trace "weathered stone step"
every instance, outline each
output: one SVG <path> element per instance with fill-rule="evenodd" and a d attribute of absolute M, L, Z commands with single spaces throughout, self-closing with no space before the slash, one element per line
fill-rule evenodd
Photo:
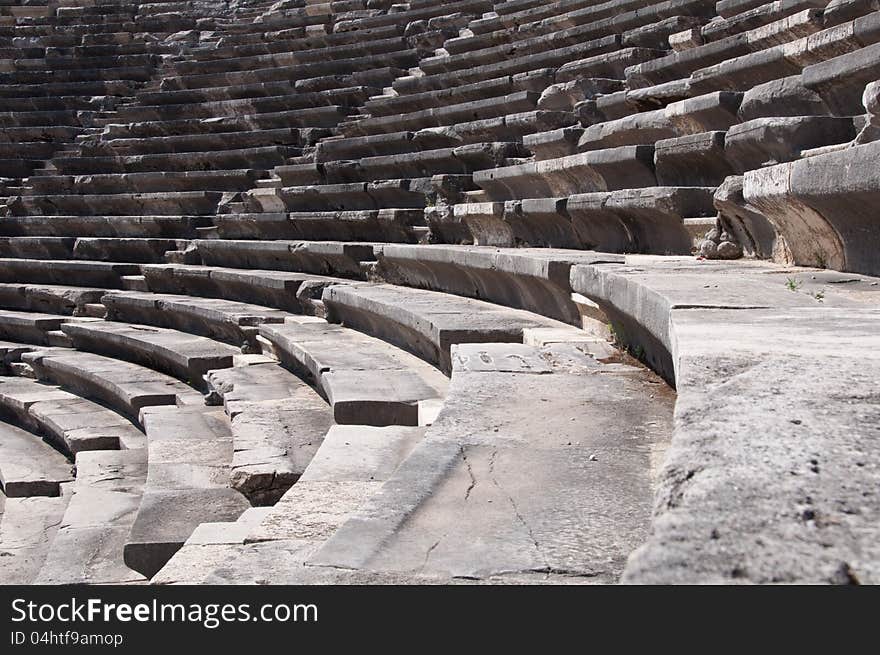
<path fill-rule="evenodd" d="M 269 169 L 279 164 L 283 164 L 288 157 L 294 156 L 300 152 L 299 148 L 288 146 L 259 146 L 257 147 L 222 150 L 207 152 L 173 152 L 124 156 L 71 157 L 57 156 L 53 158 L 52 163 L 59 173 L 76 175 L 100 173 L 152 173 L 157 170 L 166 171 L 208 171 L 222 169 Z"/>
<path fill-rule="evenodd" d="M 141 238 L 109 238 L 35 237 L 0 237 L 0 256 L 11 258 L 36 259 L 75 259 L 140 263 L 159 263 L 163 261 L 166 252 L 185 248 L 187 242 L 182 240 Z"/>
<path fill-rule="evenodd" d="M 453 345 L 461 343 L 506 342 L 522 342 L 524 329 L 539 327 L 562 327 L 559 323 L 533 314 L 467 298 L 442 293 L 385 284 L 349 284 L 325 288 L 323 298 L 328 320 L 360 330 L 394 344 L 419 356 L 448 374 L 451 370 L 450 350 Z"/>
<path fill-rule="evenodd" d="M 154 68 L 146 66 L 122 66 L 107 68 L 89 68 L 87 63 L 83 64 L 84 68 L 76 68 L 72 69 L 56 68 L 50 63 L 44 63 L 45 70 L 17 70 L 13 72 L 0 73 L 0 86 L 54 84 L 73 84 L 98 83 L 145 82 L 151 79 L 154 73 Z M 101 95 L 100 92 L 93 95 Z"/>
<path fill-rule="evenodd" d="M 85 216 L 93 215 L 106 216 L 130 216 L 142 213 L 146 215 L 187 215 L 192 216 L 214 214 L 223 193 L 215 191 L 165 191 L 167 192 L 66 195 L 29 195 L 13 197 L 7 204 L 13 215 L 29 215 L 38 214 L 68 216 L 74 215 Z"/>
<path fill-rule="evenodd" d="M 362 277 L 361 262 L 374 260 L 373 245 L 366 243 L 348 243 L 325 241 L 266 241 L 216 240 L 197 240 L 192 242 L 204 264 L 208 266 L 221 266 L 235 268 L 267 268 L 280 271 L 293 271 L 324 276 Z"/>
<path fill-rule="evenodd" d="M 144 578 L 127 567 L 123 562 L 122 553 L 142 495 L 147 473 L 146 448 L 135 450 L 80 453 L 76 458 L 77 477 L 72 486 L 72 496 L 34 584 L 131 584 L 141 582 Z"/>
<path fill-rule="evenodd" d="M 266 176 L 265 170 L 245 169 L 229 170 L 193 170 L 164 172 L 100 173 L 84 175 L 43 175 L 29 177 L 28 184 L 36 195 L 71 194 L 79 193 L 88 194 L 150 193 L 164 191 L 244 191 L 253 187 L 257 180 Z M 267 168 L 271 168 L 270 162 L 266 161 Z M 194 155 L 193 162 L 199 157 Z"/>
<path fill-rule="evenodd" d="M 212 119 L 220 115 L 231 113 L 237 114 L 239 124 L 244 124 L 250 129 L 264 129 L 316 127 L 328 128 L 333 127 L 350 115 L 353 110 L 346 106 L 324 102 L 307 105 L 295 95 L 277 98 L 219 101 L 215 103 L 204 102 L 192 105 L 173 105 L 145 106 L 131 105 L 132 109 L 114 117 L 112 121 L 127 120 L 135 122 L 134 129 L 138 129 L 138 124 L 142 122 L 146 123 L 168 121 L 170 125 L 162 129 L 173 130 L 176 122 L 183 112 L 191 119 Z"/>
<path fill-rule="evenodd" d="M 177 239 L 178 238 L 192 238 L 198 235 L 197 229 L 210 224 L 210 218 L 199 216 L 151 216 L 147 215 L 115 216 L 88 215 L 84 216 L 61 216 L 26 215 L 22 216 L 4 216 L 0 222 L 0 236 L 41 236 L 76 237 L 87 234 L 93 237 L 128 237 Z"/>
<path fill-rule="evenodd" d="M 62 495 L 62 485 L 73 480 L 72 466 L 65 456 L 50 446 L 36 435 L 4 422 L 0 422 L 0 490 L 7 498 L 18 498 L 36 496 L 49 496 L 54 497 Z"/>
<path fill-rule="evenodd" d="M 75 280 L 82 285 L 106 288 L 121 288 L 122 284 L 121 277 L 139 272 L 137 265 L 95 261 L 67 261 L 55 260 L 48 262 L 41 260 L 15 259 L 0 259 L 0 281 L 14 283 L 27 283 L 61 285 Z"/>
<path fill-rule="evenodd" d="M 283 128 L 272 130 L 261 130 L 234 132 L 220 132 L 201 134 L 181 134 L 174 136 L 139 138 L 115 138 L 103 141 L 102 145 L 112 149 L 120 155 L 138 155 L 174 152 L 203 152 L 211 150 L 221 150 L 250 148 L 271 145 L 279 145 L 300 147 L 302 143 L 302 133 L 297 128 Z"/>
<path fill-rule="evenodd" d="M 871 163 L 880 151 L 880 141 L 748 172 L 744 176 L 743 193 L 746 201 L 769 220 L 788 245 L 790 257 L 796 264 L 879 275 L 880 269 L 871 235 L 875 229 L 874 215 L 875 173 Z M 846 171 L 861 171 L 857 176 Z"/>
<path fill-rule="evenodd" d="M 203 405 L 203 396 L 192 388 L 164 374 L 129 362 L 84 352 L 61 349 L 43 349 L 21 355 L 23 360 L 31 365 L 38 379 L 51 382 L 82 396 L 96 400 L 134 421 L 139 421 L 138 414 L 142 407 L 157 405 Z"/>
<path fill-rule="evenodd" d="M 289 187 L 260 189 L 249 192 L 245 199 L 247 208 L 251 211 L 288 211 L 292 212 L 373 210 L 383 208 L 416 209 L 426 207 L 429 195 L 437 193 L 432 176 L 400 179 L 383 179 L 367 182 L 361 181 L 293 186 Z M 472 183 L 468 184 L 461 178 L 471 179 L 469 174 L 453 176 L 461 181 L 463 186 L 472 187 Z"/>
<path fill-rule="evenodd" d="M 375 238 L 386 242 L 416 242 L 415 228 L 425 222 L 423 209 L 383 209 L 377 210 L 306 212 L 219 215 L 213 220 L 222 239 L 278 239 L 307 240 L 332 239 L 338 241 L 362 241 Z"/>
<path fill-rule="evenodd" d="M 438 127 L 464 121 L 480 120 L 522 112 L 535 110 L 539 94 L 529 91 L 520 91 L 511 94 L 466 102 L 459 104 L 451 104 L 436 108 L 420 110 L 409 114 L 386 116 L 371 118 L 353 124 L 344 130 L 346 136 L 366 135 L 404 130 L 418 130 L 430 127 Z"/>
<path fill-rule="evenodd" d="M 148 466 L 146 483 L 137 514 L 124 547 L 124 564 L 149 578 L 153 576 L 183 544 L 199 523 L 235 520 L 248 506 L 248 502 L 239 492 L 229 488 L 230 463 L 233 455 L 233 441 L 227 418 L 221 409 L 201 407 L 152 407 L 142 410 L 148 446 Z"/>
<path fill-rule="evenodd" d="M 414 356 L 380 340 L 341 326 L 310 318 L 301 323 L 289 322 L 282 325 L 262 325 L 259 333 L 270 343 L 275 354 L 284 365 L 313 381 L 331 405 L 336 423 L 376 425 L 419 425 L 420 419 L 445 395 L 446 379 L 440 372 Z"/>
<path fill-rule="evenodd" d="M 376 249 L 381 277 L 392 283 L 472 297 L 520 309 L 575 325 L 581 325 L 581 311 L 586 311 L 573 301 L 568 278 L 572 265 L 599 262 L 621 262 L 625 259 L 620 255 L 597 252 L 539 248 L 485 248 L 476 246 L 388 244 Z"/>
<path fill-rule="evenodd" d="M 5 552 L 4 565 L 0 573 L 0 580 L 4 584 L 31 584 L 38 574 L 63 517 L 71 492 L 69 484 L 63 484 L 60 496 L 52 497 L 8 498 L 0 492 L 0 551 Z"/>
<path fill-rule="evenodd" d="M 110 80 L 108 81 L 65 82 L 43 82 L 35 84 L 16 84 L 0 86 L 0 96 L 3 100 L 3 106 L 6 107 L 6 99 L 24 98 L 76 96 L 80 98 L 110 95 L 121 96 L 127 96 L 132 94 L 136 85 L 133 81 L 117 80 Z"/>
<path fill-rule="evenodd" d="M 796 75 L 809 66 L 822 63 L 844 53 L 854 53 L 876 44 L 880 36 L 880 15 L 874 13 L 839 26 L 832 27 L 812 35 L 737 57 L 712 66 L 697 70 L 691 76 L 690 84 L 693 91 L 703 93 L 714 90 L 744 90 L 761 83 L 769 82 L 782 77 Z M 854 92 L 850 89 L 850 98 Z"/>
<path fill-rule="evenodd" d="M 212 393 L 221 398 L 226 414 L 230 417 L 234 451 L 231 466 L 231 486 L 241 492 L 255 505 L 274 505 L 291 486 L 298 481 L 311 462 L 333 420 L 331 409 L 315 390 L 291 373 L 264 357 L 267 361 L 210 372 L 207 377 Z"/>
<path fill-rule="evenodd" d="M 457 346 L 450 394 L 437 421 L 428 429 L 426 436 L 382 487 L 307 561 L 308 565 L 402 574 L 418 574 L 444 579 L 463 577 L 474 579 L 617 582 L 628 555 L 648 537 L 659 456 L 667 446 L 672 427 L 672 398 L 652 375 L 638 368 L 618 364 L 602 365 L 568 343 L 540 349 L 511 343 Z M 573 412 L 587 417 L 594 429 L 584 432 L 571 418 Z M 588 470 L 592 484 L 581 484 Z M 479 401 L 481 412 L 467 410 Z M 637 406 L 636 414 L 622 410 Z"/>
<path fill-rule="evenodd" d="M 92 320 L 90 319 L 72 319 L 68 317 L 49 314 L 8 310 L 1 310 L 0 315 L 0 338 L 15 340 L 42 345 L 51 345 L 52 333 L 57 331 L 66 320 Z"/>
<path fill-rule="evenodd" d="M 297 50 L 226 58 L 218 60 L 196 60 L 182 61 L 174 65 L 174 71 L 181 76 L 222 73 L 257 70 L 275 66 L 291 66 L 322 61 L 348 59 L 356 57 L 368 57 L 372 55 L 392 53 L 408 50 L 409 46 L 405 38 L 399 37 L 384 39 L 372 39 L 337 45 L 325 45 L 315 48 L 297 48 Z"/>
<path fill-rule="evenodd" d="M 324 34 L 305 34 L 297 38 L 285 38 L 238 45 L 218 46 L 214 48 L 193 53 L 192 58 L 196 61 L 221 60 L 237 57 L 247 57 L 256 55 L 289 52 L 319 48 L 326 46 L 338 46 L 369 39 L 384 39 L 391 38 L 402 33 L 404 25 L 389 25 L 371 29 L 360 30 L 356 32 L 344 32 Z"/>
<path fill-rule="evenodd" d="M 203 266 L 176 264 L 146 265 L 142 268 L 147 285 L 152 292 L 226 299 L 239 302 L 254 303 L 266 307 L 271 307 L 298 314 L 315 312 L 311 304 L 315 297 L 319 298 L 324 287 L 330 284 L 346 282 L 341 279 L 301 273 L 272 270 L 223 268 L 218 266 Z"/>
<path fill-rule="evenodd" d="M 205 388 L 203 377 L 208 370 L 233 366 L 233 356 L 241 350 L 210 339 L 166 328 L 151 327 L 122 323 L 98 321 L 88 324 L 66 323 L 61 326 L 62 331 L 69 336 L 77 349 L 108 355 L 143 365 L 158 371 L 172 375 L 198 389 Z"/>
<path fill-rule="evenodd" d="M 267 67 L 242 71 L 233 71 L 218 73 L 196 74 L 165 77 L 161 88 L 170 90 L 183 89 L 193 89 L 223 85 L 248 83 L 258 81 L 292 80 L 305 79 L 327 75 L 343 74 L 359 70 L 369 70 L 389 66 L 407 69 L 418 64 L 418 50 L 407 49 L 381 54 L 375 54 L 354 58 L 319 61 L 307 63 Z"/>
<path fill-rule="evenodd" d="M 282 323 L 291 314 L 278 310 L 229 300 L 178 295 L 137 292 L 113 292 L 104 295 L 101 301 L 107 309 L 106 320 L 159 326 L 208 337 L 247 349 L 259 349 L 255 340 L 259 325 L 265 323 Z"/>
<path fill-rule="evenodd" d="M 214 584 L 281 583 L 291 578 L 316 582 L 302 564 L 363 502 L 373 494 L 422 439 L 425 428 L 392 426 L 380 428 L 363 426 L 332 426 L 301 479 L 275 506 L 243 525 L 244 514 L 237 523 L 203 525 L 152 582 L 162 584 L 199 583 L 209 580 Z"/>
<path fill-rule="evenodd" d="M 559 196 L 587 192 L 656 186 L 653 162 L 654 154 L 654 145 L 636 145 L 590 151 L 565 157 L 479 171 L 474 174 L 474 182 L 484 190 L 494 200 Z"/>
<path fill-rule="evenodd" d="M 84 451 L 101 450 L 138 449 L 145 445 L 143 434 L 130 421 L 113 411 L 62 389 L 34 380 L 23 378 L 0 378 L 0 403 L 4 416 L 33 433 L 42 435 L 61 451 L 73 455 Z"/>

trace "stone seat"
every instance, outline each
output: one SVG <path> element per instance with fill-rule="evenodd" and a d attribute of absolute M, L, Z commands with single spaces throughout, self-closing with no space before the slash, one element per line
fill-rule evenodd
<path fill-rule="evenodd" d="M 79 193 L 86 194 L 151 193 L 166 191 L 244 191 L 252 188 L 257 180 L 267 176 L 266 170 L 244 169 L 229 169 L 225 170 L 194 170 L 159 172 L 103 173 L 68 175 L 36 175 L 29 177 L 28 184 L 34 195 L 73 194 Z"/>
<path fill-rule="evenodd" d="M 369 70 L 387 66 L 403 68 L 409 68 L 418 64 L 418 54 L 416 50 L 410 49 L 352 58 L 318 61 L 306 63 L 267 67 L 242 71 L 231 71 L 219 73 L 192 74 L 166 77 L 163 81 L 163 89 L 173 90 L 180 89 L 192 89 L 233 84 L 250 83 L 256 81 L 294 80 L 343 73 L 359 70 Z"/>
<path fill-rule="evenodd" d="M 244 124 L 254 129 L 274 129 L 290 127 L 332 127 L 349 115 L 351 110 L 345 106 L 329 104 L 319 104 L 303 107 L 302 102 L 296 95 L 271 98 L 271 102 L 259 102 L 255 99 L 220 101 L 228 106 L 216 106 L 212 103 L 203 103 L 182 106 L 170 105 L 143 106 L 131 105 L 124 115 L 120 115 L 113 120 L 130 120 L 136 122 L 158 122 L 166 120 L 173 120 L 181 115 L 181 109 L 192 118 L 210 119 L 222 112 L 238 112 L 239 107 L 227 105 L 240 105 L 243 116 L 238 117 L 239 124 Z M 271 111 L 270 107 L 278 107 L 278 111 Z M 292 109 L 284 108 L 293 105 Z"/>
<path fill-rule="evenodd" d="M 724 149 L 726 132 L 718 130 L 659 140 L 655 144 L 655 168 L 658 184 L 666 186 L 682 186 L 692 184 L 703 186 L 720 186 L 726 178 L 734 173 L 732 167 L 725 157 Z"/>
<path fill-rule="evenodd" d="M 40 95 L 28 95 L 13 97 L 3 97 L 2 109 L 7 112 L 36 112 L 40 113 L 62 111 L 99 111 L 114 107 L 118 104 L 119 99 L 107 94 L 95 96 L 91 94 L 81 95 L 76 95 L 76 89 L 73 93 Z M 46 85 L 39 85 L 41 88 Z"/>
<path fill-rule="evenodd" d="M 123 551 L 124 563 L 147 578 L 153 576 L 182 545 L 200 522 L 235 520 L 249 505 L 244 496 L 229 487 L 230 465 L 233 453 L 232 433 L 222 409 L 206 407 L 149 407 L 142 411 L 148 446 L 148 468 L 144 492 Z"/>
<path fill-rule="evenodd" d="M 672 427 L 672 397 L 659 393 L 656 378 L 638 368 L 617 364 L 602 364 L 569 343 L 540 348 L 515 344 L 466 344 L 453 350 L 454 368 L 448 397 L 443 409 L 422 440 L 383 485 L 307 561 L 307 566 L 379 573 L 426 576 L 440 581 L 455 578 L 526 582 L 539 571 L 544 582 L 572 580 L 553 574 L 554 570 L 588 577 L 594 582 L 615 582 L 620 576 L 629 555 L 649 534 L 653 493 L 660 473 L 654 454 L 665 449 Z M 596 428 L 585 433 L 569 419 L 575 412 Z M 581 484 L 588 470 L 591 484 Z M 479 413 L 467 409 L 479 402 Z"/>
<path fill-rule="evenodd" d="M 13 127 L 9 126 L 0 134 L 0 143 L 10 144 L 39 141 L 64 142 L 73 142 L 76 136 L 85 132 L 82 128 L 76 126 L 52 125 Z"/>
<path fill-rule="evenodd" d="M 0 282 L 45 284 L 56 285 L 68 283 L 75 279 L 80 285 L 107 288 L 122 288 L 124 276 L 136 275 L 139 271 L 138 265 L 98 261 L 54 260 L 49 262 L 43 260 L 0 258 Z"/>
<path fill-rule="evenodd" d="M 568 82 L 580 79 L 597 78 L 604 78 L 618 80 L 625 80 L 625 71 L 630 67 L 648 61 L 655 60 L 661 52 L 652 49 L 633 47 L 618 50 L 607 54 L 597 55 L 567 62 L 560 66 L 556 73 L 556 82 Z"/>
<path fill-rule="evenodd" d="M 261 336 L 271 345 L 271 349 L 282 364 L 313 382 L 331 406 L 336 423 L 371 425 L 418 425 L 422 416 L 438 403 L 445 393 L 446 379 L 439 371 L 416 357 L 383 341 L 356 331 L 309 317 L 301 323 L 289 322 L 282 325 L 264 325 L 260 327 Z"/>
<path fill-rule="evenodd" d="M 13 72 L 0 73 L 0 88 L 9 85 L 23 85 L 89 83 L 112 82 L 146 82 L 150 80 L 154 72 L 152 67 L 138 66 L 121 66 L 109 68 L 74 68 L 70 69 L 56 68 L 51 63 L 47 63 L 45 70 L 17 70 Z"/>
<path fill-rule="evenodd" d="M 288 146 L 272 146 L 266 146 L 203 152 L 171 152 L 130 156 L 121 155 L 113 157 L 56 157 L 51 161 L 59 173 L 79 175 L 101 173 L 122 173 L 188 171 L 205 171 L 231 169 L 246 170 L 256 168 L 268 169 L 285 162 L 287 158 L 299 154 L 299 149 Z"/>
<path fill-rule="evenodd" d="M 510 307 L 527 310 L 543 316 L 576 325 L 581 323 L 580 311 L 572 298 L 568 277 L 572 265 L 579 263 L 623 261 L 623 256 L 598 252 L 539 248 L 488 248 L 475 246 L 386 244 L 376 251 L 383 278 L 400 284 L 478 298 Z"/>
<path fill-rule="evenodd" d="M 738 93 L 724 92 L 715 92 L 671 103 L 662 109 L 631 114 L 627 117 L 595 124 L 585 128 L 576 147 L 581 152 L 628 145 L 650 144 L 663 139 L 716 130 L 725 131 L 740 120 L 737 113 L 742 96 Z M 525 145 L 530 145 L 527 139 Z"/>
<path fill-rule="evenodd" d="M 62 496 L 61 486 L 73 480 L 72 467 L 65 457 L 35 435 L 9 424 L 0 422 L 0 489 L 6 498 L 18 498 L 36 496 Z"/>
<path fill-rule="evenodd" d="M 132 584 L 143 582 L 145 578 L 127 567 L 123 562 L 122 553 L 142 495 L 147 473 L 146 448 L 135 450 L 79 453 L 76 458 L 77 476 L 72 486 L 72 495 L 45 559 L 33 584 Z"/>
<path fill-rule="evenodd" d="M 94 237 L 188 238 L 192 238 L 198 235 L 197 228 L 207 226 L 210 222 L 209 217 L 191 216 L 151 216 L 147 215 L 121 216 L 60 216 L 27 215 L 23 216 L 5 216 L 0 223 L 0 236 L 42 236 L 75 237 L 86 233 Z"/>
<path fill-rule="evenodd" d="M 99 81 L 69 82 L 44 82 L 33 84 L 22 84 L 0 85 L 0 98 L 4 98 L 4 107 L 7 99 L 22 98 L 68 96 L 77 96 L 81 98 L 88 96 L 120 95 L 125 96 L 130 95 L 135 87 L 135 82 L 126 80 L 103 80 Z"/>
<path fill-rule="evenodd" d="M 862 93 L 866 85 L 880 77 L 880 44 L 871 44 L 866 47 L 833 57 L 821 62 L 813 63 L 803 69 L 802 78 L 804 86 L 819 94 L 834 114 L 840 116 L 860 115 L 864 110 L 862 104 Z"/>
<path fill-rule="evenodd" d="M 619 50 L 619 36 L 609 39 L 593 41 L 539 53 L 512 58 L 497 63 L 474 66 L 468 69 L 419 77 L 411 77 L 401 78 L 394 83 L 394 89 L 401 93 L 410 93 L 447 88 L 546 68 L 558 68 L 570 61 L 590 56 L 599 56 Z"/>
<path fill-rule="evenodd" d="M 395 115 L 411 113 L 429 109 L 486 100 L 523 91 L 539 92 L 550 83 L 552 77 L 549 73 L 541 79 L 535 80 L 526 74 L 506 75 L 495 78 L 443 89 L 429 89 L 424 91 L 401 93 L 397 95 L 385 95 L 365 101 L 364 106 L 372 117 L 390 117 Z"/>
<path fill-rule="evenodd" d="M 344 164 L 338 168 L 329 162 L 324 165 L 323 171 L 326 180 L 330 182 L 347 182 L 430 177 L 439 174 L 469 174 L 475 171 L 493 167 L 504 162 L 508 159 L 527 154 L 516 142 L 490 142 L 470 144 L 448 148 L 440 148 L 407 153 L 360 158 L 355 164 L 354 170 Z"/>
<path fill-rule="evenodd" d="M 0 112 L 0 125 L 7 129 L 52 126 L 57 127 L 61 126 L 78 127 L 84 123 L 77 110 L 70 109 L 39 111 L 7 111 L 4 106 L 4 111 Z"/>
<path fill-rule="evenodd" d="M 492 200 L 562 196 L 576 193 L 656 186 L 653 164 L 654 145 L 638 145 L 590 151 L 564 157 L 474 172 L 474 183 L 483 189 Z"/>
<path fill-rule="evenodd" d="M 148 147 L 162 147 L 167 136 L 169 145 L 177 146 L 178 138 L 186 143 L 190 139 L 197 140 L 201 138 L 212 139 L 215 133 L 245 133 L 251 129 L 248 124 L 248 117 L 221 116 L 221 117 L 138 122 L 132 123 L 109 123 L 104 125 L 103 137 L 109 140 L 120 140 L 125 141 L 137 139 L 146 144 L 156 142 Z M 280 128 L 291 131 L 291 144 L 302 147 L 314 145 L 315 140 L 328 135 L 328 130 L 319 128 Z"/>
<path fill-rule="evenodd" d="M 272 270 L 226 268 L 218 266 L 203 266 L 179 264 L 145 265 L 140 268 L 151 292 L 227 299 L 238 302 L 253 303 L 294 313 L 315 313 L 314 297 L 319 297 L 324 286 L 345 282 L 340 279 L 303 273 Z"/>
<path fill-rule="evenodd" d="M 765 216 L 790 245 L 792 259 L 800 265 L 864 272 L 874 275 L 880 274 L 880 269 L 870 236 L 876 228 L 873 194 L 874 168 L 871 163 L 880 149 L 880 141 L 866 144 L 747 172 L 744 177 L 743 192 L 745 199 Z M 847 171 L 860 171 L 859 175 L 847 174 Z"/>
<path fill-rule="evenodd" d="M 134 324 L 98 321 L 89 324 L 65 323 L 60 328 L 70 339 L 76 349 L 104 354 L 143 365 L 175 377 L 198 389 L 205 388 L 203 377 L 208 370 L 232 366 L 234 355 L 241 351 L 237 348 L 206 338 L 167 328 L 149 327 Z"/>
<path fill-rule="evenodd" d="M 182 76 L 256 70 L 274 66 L 291 66 L 319 61 L 345 59 L 404 51 L 409 48 L 406 40 L 400 37 L 384 39 L 372 39 L 337 45 L 325 45 L 311 49 L 307 48 L 263 54 L 258 54 L 214 60 L 196 60 L 179 62 L 174 67 L 174 71 Z"/>
<path fill-rule="evenodd" d="M 148 215 L 188 215 L 192 216 L 213 214 L 222 196 L 222 192 L 212 191 L 166 191 L 164 192 L 138 193 L 51 195 L 30 195 L 18 196 L 10 200 L 8 206 L 14 215 L 31 215 L 38 214 L 67 216 L 74 215 L 85 216 L 94 215 L 111 216 L 115 215 L 130 216 L 143 212 Z"/>
<path fill-rule="evenodd" d="M 253 364 L 208 373 L 209 387 L 221 402 L 230 421 L 234 448 L 231 466 L 231 486 L 245 495 L 253 505 L 273 505 L 296 482 L 307 468 L 333 421 L 331 409 L 314 389 L 276 363 L 258 361 Z"/>
<path fill-rule="evenodd" d="M 217 132 L 129 138 L 116 138 L 103 141 L 103 145 L 119 155 L 136 155 L 177 152 L 202 152 L 212 150 L 242 149 L 270 145 L 278 145 L 299 147 L 303 145 L 301 131 L 296 128 L 284 128 L 272 130 Z"/>
<path fill-rule="evenodd" d="M 314 49 L 326 46 L 335 46 L 353 43 L 367 39 L 377 39 L 382 40 L 392 38 L 402 33 L 402 26 L 394 24 L 355 32 L 345 32 L 325 34 L 305 35 L 295 38 L 286 38 L 250 43 L 221 46 L 193 53 L 193 59 L 199 62 L 277 53 L 292 52 L 303 49 Z"/>
<path fill-rule="evenodd" d="M 393 209 L 341 211 L 285 212 L 241 214 L 219 214 L 213 220 L 221 239 L 259 239 L 310 240 L 331 239 L 338 241 L 363 241 L 374 239 L 389 242 L 416 242 L 419 236 L 416 229 L 424 225 L 423 209 Z"/>
<path fill-rule="evenodd" d="M 605 35 L 588 25 L 558 31 L 548 37 L 544 36 L 516 41 L 510 44 L 504 44 L 492 47 L 471 50 L 457 54 L 423 58 L 419 63 L 419 68 L 429 75 L 451 72 L 477 66 L 486 65 L 500 62 L 511 57 L 535 56 L 548 50 L 556 50 L 566 47 L 588 44 L 592 47 L 579 48 L 575 57 L 580 58 L 593 50 L 601 51 L 610 46 L 620 46 L 620 37 L 615 34 Z"/>
<path fill-rule="evenodd" d="M 0 314 L 0 338 L 44 345 L 67 345 L 62 343 L 55 343 L 57 333 L 63 323 L 71 319 L 67 317 L 41 313 L 10 310 L 2 310 Z"/>
<path fill-rule="evenodd" d="M 66 454 L 75 455 L 80 452 L 99 450 L 139 449 L 145 447 L 144 434 L 126 418 L 96 403 L 59 388 L 26 378 L 0 378 L 0 407 L 4 416 L 29 431 L 42 436 L 57 449 Z"/>
<path fill-rule="evenodd" d="M 877 12 L 799 39 L 775 45 L 705 68 L 694 71 L 691 77 L 691 88 L 696 92 L 703 93 L 714 90 L 744 90 L 754 85 L 801 73 L 804 68 L 850 53 L 858 52 L 867 46 L 874 46 L 880 38 L 880 16 Z"/>
<path fill-rule="evenodd" d="M 448 2 L 424 6 L 404 11 L 387 13 L 335 23 L 334 32 L 353 31 L 359 31 L 396 23 L 407 23 L 418 20 L 425 20 L 437 16 L 441 16 L 459 12 L 470 14 L 481 14 L 492 10 L 492 3 L 487 0 L 455 0 Z"/>
<path fill-rule="evenodd" d="M 32 366 L 37 379 L 50 382 L 79 395 L 99 402 L 134 421 L 139 421 L 138 414 L 142 407 L 157 405 L 203 405 L 204 396 L 185 384 L 169 376 L 133 363 L 90 353 L 63 349 L 44 349 L 22 354 L 22 360 Z"/>
<path fill-rule="evenodd" d="M 320 184 L 285 187 L 278 189 L 267 189 L 262 192 L 248 192 L 250 203 L 254 211 L 290 211 L 294 212 L 317 211 L 337 211 L 370 210 L 384 208 L 414 209 L 426 206 L 429 194 L 436 193 L 430 177 L 399 179 L 384 179 L 367 182 L 347 182 L 331 184 Z"/>
<path fill-rule="evenodd" d="M 501 202 L 460 204 L 455 207 L 455 217 L 467 226 L 476 245 L 591 249 L 607 252 L 690 252 L 692 244 L 684 228 L 684 219 L 714 216 L 713 195 L 714 187 L 650 187 L 643 189 L 628 189 L 610 192 L 595 192 L 560 198 L 541 198 Z"/>
<path fill-rule="evenodd" d="M 559 323 L 537 315 L 480 301 L 442 293 L 385 284 L 352 284 L 331 286 L 324 290 L 323 299 L 329 321 L 343 324 L 383 339 L 415 354 L 449 374 L 451 370 L 450 348 L 457 343 L 522 342 L 524 329 L 538 327 L 562 327 Z"/>
<path fill-rule="evenodd" d="M 724 146 L 724 155 L 735 173 L 743 173 L 748 170 L 757 169 L 769 163 L 782 163 L 800 158 L 802 151 L 818 147 L 849 142 L 857 135 L 851 119 L 819 116 L 759 118 L 733 126 L 727 131 Z"/>
<path fill-rule="evenodd" d="M 253 350 L 259 350 L 256 343 L 257 327 L 264 323 L 283 323 L 290 313 L 257 305 L 222 299 L 194 297 L 189 296 L 140 292 L 112 292 L 104 295 L 101 301 L 107 309 L 106 320 L 158 326 L 207 337 Z"/>
<path fill-rule="evenodd" d="M 828 4 L 822 0 L 791 0 L 783 2 L 771 2 L 738 12 L 727 17 L 719 16 L 719 20 L 713 20 L 699 28 L 700 39 L 704 42 L 714 41 L 763 26 L 809 8 L 822 9 Z"/>
<path fill-rule="evenodd" d="M 535 110 L 539 94 L 528 91 L 519 91 L 511 94 L 416 111 L 412 113 L 368 118 L 345 127 L 344 134 L 349 137 L 394 132 L 405 130 L 413 131 L 433 127 L 440 127 L 466 121 L 483 120 L 518 113 Z"/>

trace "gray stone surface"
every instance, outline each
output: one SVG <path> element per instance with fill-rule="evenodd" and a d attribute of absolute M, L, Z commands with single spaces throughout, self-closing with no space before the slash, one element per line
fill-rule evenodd
<path fill-rule="evenodd" d="M 870 490 L 876 487 L 870 405 L 863 405 L 876 374 L 872 343 L 876 341 L 876 290 L 871 279 L 831 272 L 787 270 L 767 265 L 738 266 L 632 259 L 630 266 L 582 267 L 573 271 L 573 284 L 625 322 L 640 324 L 650 334 L 629 333 L 647 351 L 659 344 L 667 350 L 678 393 L 675 430 L 656 499 L 652 535 L 630 560 L 624 580 L 636 583 L 824 582 L 829 583 L 870 582 L 876 578 L 876 506 Z M 846 339 L 839 338 L 846 324 Z"/>
<path fill-rule="evenodd" d="M 310 379 L 327 399 L 333 409 L 334 420 L 338 423 L 376 425 L 418 425 L 420 403 L 444 397 L 447 379 L 436 369 L 414 356 L 381 340 L 344 327 L 319 321 L 298 324 L 291 322 L 281 326 L 265 325 L 260 327 L 261 335 L 268 340 L 282 363 Z"/>
<path fill-rule="evenodd" d="M 308 565 L 479 579 L 518 573 L 542 573 L 548 581 L 580 576 L 600 583 L 616 580 L 630 551 L 640 543 L 649 527 L 653 480 L 669 436 L 672 397 L 659 382 L 639 369 L 615 364 L 602 365 L 575 347 L 557 346 L 541 351 L 533 347 L 502 344 L 467 344 L 454 349 L 455 367 L 446 404 L 425 438 L 389 480 L 309 561 Z M 609 408 L 617 403 L 629 407 L 626 418 Z M 638 416 L 634 415 L 631 397 L 640 397 Z M 573 483 L 587 475 L 592 479 L 589 485 Z"/>

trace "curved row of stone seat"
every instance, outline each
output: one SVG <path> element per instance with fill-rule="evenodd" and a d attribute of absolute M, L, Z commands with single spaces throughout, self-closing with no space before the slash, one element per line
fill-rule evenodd
<path fill-rule="evenodd" d="M 0 412 L 5 418 L 46 439 L 57 449 L 72 456 L 80 452 L 98 450 L 138 450 L 145 446 L 143 433 L 129 421 L 110 409 L 58 387 L 27 378 L 4 378 L 0 390 Z"/>

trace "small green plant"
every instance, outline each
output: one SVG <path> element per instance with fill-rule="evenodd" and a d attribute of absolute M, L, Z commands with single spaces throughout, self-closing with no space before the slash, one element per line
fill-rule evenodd
<path fill-rule="evenodd" d="M 819 291 L 811 294 L 813 298 L 819 302 L 823 302 L 825 295 L 824 291 Z"/>
<path fill-rule="evenodd" d="M 814 255 L 816 259 L 816 267 L 822 269 L 828 268 L 827 259 L 824 253 L 815 250 Z"/>
<path fill-rule="evenodd" d="M 802 282 L 793 278 L 789 277 L 786 281 L 786 286 L 789 290 L 794 292 L 798 290 L 802 286 Z"/>

